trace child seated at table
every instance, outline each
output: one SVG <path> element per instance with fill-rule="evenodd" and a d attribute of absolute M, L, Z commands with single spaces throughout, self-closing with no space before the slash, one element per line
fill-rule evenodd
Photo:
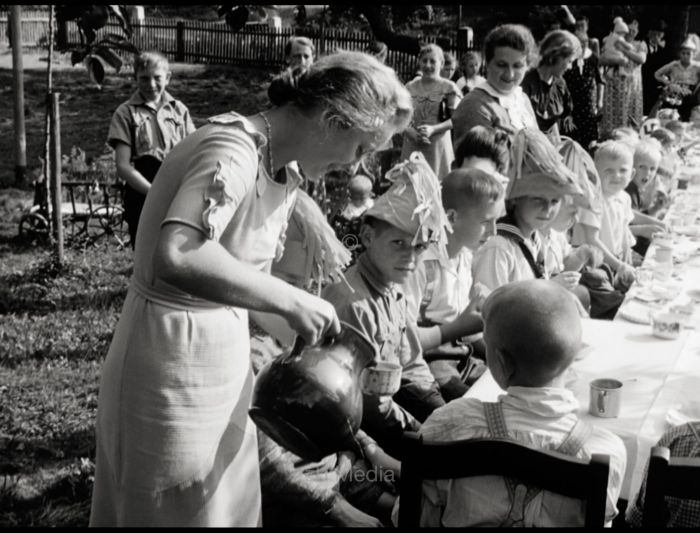
<path fill-rule="evenodd" d="M 671 458 L 700 458 L 700 421 L 692 421 L 680 426 L 673 427 L 665 432 L 656 445 L 669 448 Z M 688 527 L 696 528 L 700 527 L 700 501 L 670 497 L 665 497 L 666 521 L 665 527 L 669 528 Z M 641 488 L 633 503 L 627 510 L 626 521 L 631 527 L 642 527 L 642 519 L 649 466 L 647 461 L 646 471 Z"/>
<path fill-rule="evenodd" d="M 654 232 L 666 230 L 665 224 L 659 220 L 656 215 L 669 204 L 669 197 L 658 184 L 657 171 L 662 158 L 662 148 L 657 139 L 647 138 L 637 144 L 634 154 L 634 177 L 625 190 L 630 197 L 632 209 L 635 214 L 635 221 L 629 225 L 636 242 L 632 249 L 643 257 L 650 243 L 651 236 Z"/>
<path fill-rule="evenodd" d="M 681 161 L 676 149 L 677 147 L 677 138 L 675 134 L 664 127 L 656 129 L 650 133 L 649 137 L 656 139 L 662 144 L 662 157 L 657 170 L 658 186 L 666 195 L 670 195 L 673 187 L 673 180 Z"/>
<path fill-rule="evenodd" d="M 444 404 L 439 387 L 424 359 L 415 323 L 408 316 L 406 299 L 400 286 L 416 268 L 420 257 L 430 244 L 434 243 L 440 258 L 447 259 L 446 231 L 450 226 L 442 206 L 439 181 L 421 154 L 415 151 L 406 162 L 401 163 L 389 172 L 388 177 L 394 182 L 389 190 L 378 198 L 365 215 L 361 236 L 365 250 L 345 274 L 346 281 L 329 286 L 323 291 L 323 297 L 335 306 L 339 318 L 362 331 L 375 347 L 376 361 L 398 364 L 402 367 L 401 389 L 392 397 L 364 395 L 364 406 L 362 428 L 391 453 L 398 454 L 402 434 L 406 430 L 417 430 L 422 422 L 435 408 Z"/>
<path fill-rule="evenodd" d="M 479 339 L 470 344 L 460 341 L 464 337 L 482 332 L 482 321 L 479 311 L 484 296 L 477 286 L 473 286 L 471 269 L 472 253 L 485 240 L 495 234 L 496 219 L 502 214 L 504 189 L 496 178 L 482 169 L 454 170 L 444 177 L 442 184 L 442 203 L 453 230 L 447 237 L 447 259 L 441 257 L 433 245 L 427 250 L 413 275 L 403 284 L 411 318 L 417 325 L 422 349 L 433 358 L 438 355 L 463 356 L 463 361 L 440 359 L 430 361 L 429 366 L 440 386 L 441 392 L 446 402 L 461 396 L 469 389 L 467 384 L 474 381 L 486 367 L 474 355 L 484 355 Z"/>
<path fill-rule="evenodd" d="M 485 403 L 475 397 L 459 398 L 436 410 L 425 422 L 420 431 L 426 441 L 450 442 L 465 439 L 488 438 L 508 438 L 546 450 L 554 450 L 588 461 L 594 453 L 610 455 L 605 517 L 608 525 L 617 514 L 617 504 L 625 472 L 627 453 L 622 440 L 606 429 L 588 424 L 578 417 L 579 404 L 573 392 L 564 387 L 567 371 L 581 347 L 582 328 L 575 301 L 565 289 L 547 280 L 528 280 L 509 284 L 494 291 L 486 300 L 483 311 L 488 365 L 495 382 L 507 392 L 494 403 Z M 420 527 L 518 526 L 523 527 L 582 527 L 586 504 L 575 499 L 513 483 L 497 476 L 455 479 L 424 480 Z M 400 469 L 400 465 L 373 443 L 363 439 L 363 445 L 367 458 L 377 466 L 393 470 Z M 395 524 L 401 502 L 399 498 L 391 515 Z"/>
<path fill-rule="evenodd" d="M 624 190 L 631 180 L 634 173 L 633 160 L 633 152 L 628 145 L 622 142 L 609 140 L 598 146 L 594 156 L 595 165 L 600 178 L 603 195 L 602 203 L 599 207 L 599 214 L 591 211 L 583 212 L 577 225 L 582 241 L 600 248 L 603 252 L 605 261 L 614 271 L 621 287 L 628 288 L 635 279 L 635 272 L 632 263 L 632 250 L 635 240 L 628 225 L 636 218 L 632 210 L 630 197 Z"/>
<path fill-rule="evenodd" d="M 578 183 L 578 178 L 563 162 L 559 154 L 544 134 L 538 130 L 523 129 L 516 134 L 513 141 L 505 215 L 497 222 L 497 235 L 492 237 L 481 246 L 474 256 L 474 281 L 481 283 L 491 290 L 510 282 L 521 280 L 547 277 L 544 262 L 542 239 L 538 231 L 544 229 L 556 215 L 562 200 L 568 194 L 581 197 L 583 193 Z"/>

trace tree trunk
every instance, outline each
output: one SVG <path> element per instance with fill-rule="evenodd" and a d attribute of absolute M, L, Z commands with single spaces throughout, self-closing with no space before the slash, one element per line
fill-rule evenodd
<path fill-rule="evenodd" d="M 12 45 L 13 71 L 14 109 L 15 149 L 15 183 L 17 187 L 24 186 L 26 170 L 26 136 L 24 106 L 24 76 L 22 46 L 21 11 L 21 5 L 11 5 L 11 11 L 10 22 Z"/>
<path fill-rule="evenodd" d="M 382 15 L 381 10 L 381 5 L 377 4 L 361 4 L 358 8 L 359 12 L 364 15 L 368 22 L 376 39 L 385 43 L 390 50 L 401 51 L 410 54 L 417 55 L 420 51 L 421 42 L 417 38 L 409 36 L 397 34 L 390 28 L 386 20 Z"/>

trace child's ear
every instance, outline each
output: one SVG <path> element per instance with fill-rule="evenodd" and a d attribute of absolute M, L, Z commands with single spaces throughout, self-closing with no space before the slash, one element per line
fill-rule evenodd
<path fill-rule="evenodd" d="M 367 224 L 363 224 L 360 230 L 360 239 L 362 243 L 365 248 L 369 248 L 376 236 L 375 229 Z"/>
<path fill-rule="evenodd" d="M 632 181 L 634 178 L 636 174 L 636 167 L 633 166 L 632 168 L 630 181 Z"/>
<path fill-rule="evenodd" d="M 454 224 L 456 221 L 458 217 L 457 211 L 455 209 L 451 208 L 447 210 L 446 209 L 446 214 L 447 218 L 450 223 L 450 224 Z"/>

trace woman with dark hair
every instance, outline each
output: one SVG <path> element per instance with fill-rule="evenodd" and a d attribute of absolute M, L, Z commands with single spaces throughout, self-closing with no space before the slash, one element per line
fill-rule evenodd
<path fill-rule="evenodd" d="M 353 165 L 408 125 L 412 115 L 412 99 L 393 71 L 365 53 L 345 52 L 324 56 L 295 81 L 274 94 L 273 108 L 247 117 L 231 112 L 214 117 L 176 146 L 163 161 L 147 197 L 141 217 L 134 260 L 134 272 L 115 334 L 102 368 L 97 419 L 97 458 L 90 522 L 94 526 L 253 526 L 260 525 L 261 496 L 257 432 L 248 415 L 254 382 L 250 356 L 248 310 L 278 314 L 310 345 L 341 329 L 333 305 L 269 274 L 272 261 L 281 254 L 287 222 L 303 176 L 314 181 L 331 169 Z"/>
<path fill-rule="evenodd" d="M 467 132 L 458 145 L 455 151 L 454 169 L 461 168 L 477 168 L 487 172 L 505 174 L 508 168 L 510 156 L 509 138 L 507 133 L 501 130 L 480 126 L 475 126 Z"/>
<path fill-rule="evenodd" d="M 523 128 L 538 128 L 536 116 L 529 99 L 520 86 L 528 67 L 534 63 L 537 55 L 537 46 L 530 30 L 522 25 L 507 24 L 496 27 L 487 35 L 484 45 L 484 56 L 486 63 L 486 81 L 479 84 L 464 97 L 453 114 L 453 145 L 457 146 L 468 131 L 475 126 L 498 127 L 512 134 Z"/>
<path fill-rule="evenodd" d="M 526 73 L 521 85 L 523 90 L 529 97 L 536 115 L 538 124 L 541 131 L 558 137 L 559 131 L 568 135 L 573 129 L 573 121 L 571 116 L 573 109 L 573 102 L 563 75 L 571 66 L 574 60 L 581 55 L 581 48 L 578 39 L 572 34 L 565 30 L 554 30 L 546 35 L 540 44 L 540 59 L 537 67 Z"/>

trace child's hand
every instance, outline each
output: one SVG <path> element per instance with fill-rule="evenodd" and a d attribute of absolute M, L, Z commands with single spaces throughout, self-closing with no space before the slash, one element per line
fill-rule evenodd
<path fill-rule="evenodd" d="M 571 290 L 577 286 L 580 280 L 581 276 L 580 272 L 569 271 L 565 271 L 551 278 L 551 280 L 559 284 L 568 290 Z"/>
<path fill-rule="evenodd" d="M 463 314 L 481 313 L 484 302 L 489 295 L 491 290 L 483 284 L 479 282 L 475 282 L 472 287 L 470 293 L 470 301 Z"/>
<path fill-rule="evenodd" d="M 625 263 L 622 263 L 615 276 L 615 279 L 613 285 L 616 287 L 621 286 L 627 288 L 629 288 L 636 279 L 636 274 L 634 269 L 632 266 Z"/>
<path fill-rule="evenodd" d="M 374 467 L 381 468 L 397 472 L 400 471 L 400 462 L 387 454 L 376 442 L 373 438 L 368 435 L 362 430 L 358 430 L 355 436 L 361 445 L 366 458 Z"/>

